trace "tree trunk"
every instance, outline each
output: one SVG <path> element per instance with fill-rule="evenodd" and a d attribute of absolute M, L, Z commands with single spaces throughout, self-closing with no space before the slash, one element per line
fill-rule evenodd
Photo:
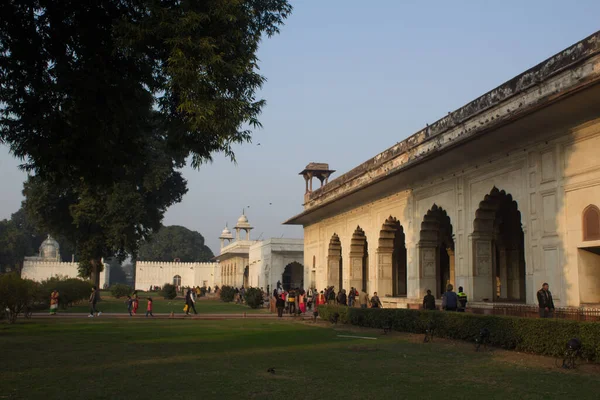
<path fill-rule="evenodd" d="M 93 285 L 99 290 L 101 289 L 100 284 L 100 274 L 101 260 L 99 259 L 91 259 L 90 262 L 92 269 L 90 278 Z"/>

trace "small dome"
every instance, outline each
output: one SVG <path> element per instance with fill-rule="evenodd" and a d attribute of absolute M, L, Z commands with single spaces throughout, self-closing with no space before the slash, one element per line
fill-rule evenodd
<path fill-rule="evenodd" d="M 42 243 L 39 249 L 39 256 L 46 260 L 60 260 L 60 247 L 58 242 L 49 235 L 48 235 L 47 239 Z"/>
<path fill-rule="evenodd" d="M 220 236 L 220 239 L 232 239 L 233 237 L 232 233 L 230 231 L 227 226 L 223 229 L 223 230 Z"/>
<path fill-rule="evenodd" d="M 243 211 L 242 215 L 238 218 L 237 223 L 235 227 L 237 229 L 252 229 L 249 223 L 248 219 L 245 215 L 245 211 Z"/>

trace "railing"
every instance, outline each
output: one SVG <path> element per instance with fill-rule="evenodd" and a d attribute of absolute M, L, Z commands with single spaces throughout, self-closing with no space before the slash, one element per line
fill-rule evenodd
<path fill-rule="evenodd" d="M 596 308 L 577 308 L 566 307 L 554 309 L 553 318 L 582 321 L 600 321 L 600 309 Z M 539 318 L 539 308 L 534 306 L 522 305 L 509 305 L 504 304 L 500 305 L 494 305 L 492 309 L 492 314 L 497 315 L 505 315 L 535 318 Z"/>

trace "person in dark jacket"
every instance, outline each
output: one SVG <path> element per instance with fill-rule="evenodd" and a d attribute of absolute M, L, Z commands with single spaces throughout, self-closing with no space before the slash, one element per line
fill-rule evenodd
<path fill-rule="evenodd" d="M 348 305 L 349 307 L 353 307 L 355 302 L 356 293 L 356 289 L 353 287 L 352 286 L 348 295 Z"/>
<path fill-rule="evenodd" d="M 461 312 L 465 312 L 468 299 L 467 295 L 463 291 L 463 287 L 459 285 L 459 289 L 457 294 L 458 298 L 458 309 L 457 311 Z"/>
<path fill-rule="evenodd" d="M 539 314 L 540 318 L 552 318 L 555 309 L 551 292 L 549 291 L 549 287 L 548 283 L 543 283 L 542 288 L 537 292 L 537 296 L 539 307 Z"/>
<path fill-rule="evenodd" d="M 89 298 L 90 308 L 90 313 L 88 317 L 94 317 L 94 313 L 97 316 L 99 316 L 103 313 L 96 309 L 96 305 L 99 299 L 99 294 L 97 289 L 95 285 L 92 288 L 92 293 L 91 293 Z"/>
<path fill-rule="evenodd" d="M 282 296 L 276 296 L 276 305 L 278 317 L 281 318 L 283 314 L 283 311 L 285 307 L 285 300 L 283 300 Z"/>
<path fill-rule="evenodd" d="M 186 313 L 186 315 L 189 315 L 191 310 L 195 311 L 194 312 L 194 314 L 197 314 L 197 312 L 195 308 L 195 302 L 192 296 L 192 292 L 191 289 L 188 288 L 185 298 L 186 303 L 188 306 Z"/>
<path fill-rule="evenodd" d="M 336 295 L 334 289 L 334 287 L 331 287 L 327 298 L 328 302 L 330 305 L 334 305 L 336 301 Z"/>
<path fill-rule="evenodd" d="M 458 305 L 458 298 L 457 294 L 453 291 L 453 285 L 448 283 L 447 287 L 447 291 L 443 294 L 442 301 L 442 309 L 448 311 L 457 311 Z"/>
<path fill-rule="evenodd" d="M 436 310 L 435 297 L 431 294 L 431 290 L 427 290 L 427 294 L 424 296 L 423 301 L 423 308 L 426 310 Z"/>

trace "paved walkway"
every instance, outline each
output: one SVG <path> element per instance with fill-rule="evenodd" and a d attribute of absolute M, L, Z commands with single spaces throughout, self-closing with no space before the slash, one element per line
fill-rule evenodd
<path fill-rule="evenodd" d="M 270 320 L 274 319 L 278 319 L 276 314 L 267 313 L 263 314 L 213 314 L 191 314 L 187 316 L 183 314 L 175 314 L 172 316 L 168 313 L 154 313 L 154 319 L 180 319 L 203 320 L 215 320 L 238 319 L 266 319 Z M 88 318 L 89 313 L 60 313 L 53 315 L 38 313 L 33 313 L 31 319 L 75 319 Z M 145 312 L 132 317 L 125 313 L 103 313 L 98 317 L 93 318 L 128 319 L 146 319 Z M 312 319 L 312 316 L 307 315 L 294 317 L 288 314 L 282 317 L 282 319 L 291 320 L 297 319 L 298 320 Z M 151 319 L 152 317 L 146 318 Z"/>

